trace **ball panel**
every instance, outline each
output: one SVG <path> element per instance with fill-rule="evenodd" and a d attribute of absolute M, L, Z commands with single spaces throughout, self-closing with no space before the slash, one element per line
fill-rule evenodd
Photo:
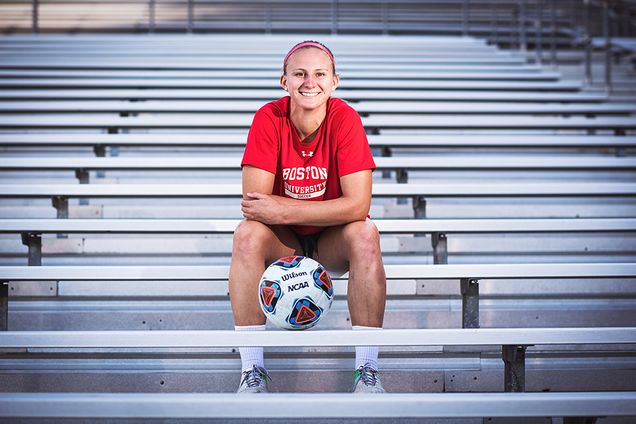
<path fill-rule="evenodd" d="M 283 294 L 280 286 L 277 282 L 268 280 L 263 280 L 260 285 L 259 290 L 261 305 L 265 311 L 271 313 L 275 311 L 278 301 L 282 298 Z"/>
<path fill-rule="evenodd" d="M 320 266 L 314 270 L 313 274 L 314 284 L 319 288 L 330 298 L 333 296 L 333 285 L 330 277 L 326 270 L 321 266 Z"/>
<path fill-rule="evenodd" d="M 284 257 L 277 260 L 277 261 L 272 265 L 281 267 L 285 269 L 296 268 L 300 265 L 304 258 L 303 256 L 290 256 L 288 257 Z"/>
<path fill-rule="evenodd" d="M 322 311 L 310 298 L 306 297 L 301 299 L 297 299 L 294 304 L 292 311 L 287 321 L 295 329 L 304 329 L 309 328 L 316 324 L 322 315 Z"/>

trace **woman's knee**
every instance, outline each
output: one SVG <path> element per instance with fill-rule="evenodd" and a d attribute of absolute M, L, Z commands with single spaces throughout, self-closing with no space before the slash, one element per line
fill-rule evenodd
<path fill-rule="evenodd" d="M 237 227 L 234 232 L 233 239 L 233 248 L 232 246 L 233 255 L 249 256 L 253 257 L 255 255 L 264 254 L 268 244 L 273 234 L 270 228 L 266 225 L 257 221 L 249 220 L 243 220 Z"/>
<path fill-rule="evenodd" d="M 343 232 L 346 243 L 349 247 L 352 255 L 360 255 L 364 257 L 370 258 L 374 256 L 380 255 L 380 237 L 378 229 L 372 221 L 368 219 L 364 221 L 357 221 L 346 225 Z"/>

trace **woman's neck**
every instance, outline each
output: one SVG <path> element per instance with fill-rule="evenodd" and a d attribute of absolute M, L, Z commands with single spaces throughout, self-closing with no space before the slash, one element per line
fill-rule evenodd
<path fill-rule="evenodd" d="M 322 107 L 315 110 L 307 110 L 296 107 L 292 104 L 290 104 L 290 119 L 297 132 L 301 142 L 311 142 L 315 136 L 318 129 L 325 118 L 326 114 L 327 106 L 326 104 Z"/>

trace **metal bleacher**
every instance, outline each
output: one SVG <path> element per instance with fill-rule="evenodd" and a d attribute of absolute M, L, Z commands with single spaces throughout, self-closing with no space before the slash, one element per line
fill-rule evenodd
<path fill-rule="evenodd" d="M 241 217 L 239 160 L 253 112 L 265 102 L 286 94 L 277 86 L 280 61 L 298 35 L 178 35 L 0 36 L 0 52 L 13 52 L 0 61 L 0 283 L 0 419 L 9 422 L 147 422 L 228 422 L 293 422 L 316 419 L 326 422 L 577 422 L 624 423 L 636 420 L 636 149 L 636 104 L 612 101 L 607 93 L 590 90 L 579 80 L 565 80 L 558 71 L 527 63 L 525 56 L 497 48 L 473 37 L 360 35 L 325 35 L 318 37 L 334 51 L 342 80 L 336 93 L 360 112 L 376 160 L 371 215 L 380 230 L 389 286 L 384 332 L 352 332 L 346 304 L 346 274 L 334 273 L 336 297 L 332 310 L 315 330 L 299 332 L 270 331 L 253 336 L 234 332 L 227 287 L 232 232 Z M 354 345 L 379 344 L 383 383 L 389 393 L 373 397 L 349 395 Z M 236 397 L 240 363 L 237 346 L 266 346 L 266 359 L 272 378 L 269 395 Z"/>

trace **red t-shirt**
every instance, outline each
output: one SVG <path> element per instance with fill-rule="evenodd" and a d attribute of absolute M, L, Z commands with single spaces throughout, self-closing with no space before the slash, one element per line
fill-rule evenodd
<path fill-rule="evenodd" d="M 326 116 L 321 124 L 313 141 L 303 145 L 289 117 L 289 108 L 290 96 L 266 104 L 256 112 L 248 136 L 246 147 L 241 165 L 250 165 L 267 171 L 275 175 L 275 179 L 272 194 L 310 201 L 318 201 L 334 199 L 342 196 L 339 177 L 367 169 L 376 169 L 361 120 L 356 111 L 340 99 L 332 98 L 328 99 Z M 304 226 L 291 226 L 295 232 L 302 235 L 312 234 L 321 231 L 324 227 Z"/>

